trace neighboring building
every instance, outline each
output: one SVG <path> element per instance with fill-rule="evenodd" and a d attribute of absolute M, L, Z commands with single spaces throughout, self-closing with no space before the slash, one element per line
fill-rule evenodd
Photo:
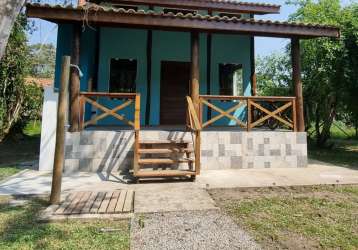
<path fill-rule="evenodd" d="M 42 78 L 30 77 L 26 77 L 25 79 L 25 83 L 28 84 L 34 84 L 42 88 L 48 87 L 53 85 L 54 83 L 54 79 L 48 78 Z"/>
<path fill-rule="evenodd" d="M 304 130 L 302 88 L 300 79 L 299 40 L 323 36 L 339 37 L 339 30 L 335 27 L 319 25 L 255 20 L 254 15 L 279 13 L 281 6 L 231 1 L 201 0 L 182 1 L 178 0 L 165 1 L 159 0 L 80 1 L 79 7 L 27 4 L 28 17 L 35 17 L 58 23 L 58 37 L 56 61 L 55 87 L 59 86 L 61 71 L 61 58 L 65 55 L 71 55 L 73 64 L 79 65 L 81 72 L 73 68 L 71 75 L 70 129 L 66 137 L 66 156 L 65 171 L 100 171 L 133 170 L 136 177 L 198 175 L 200 168 L 205 169 L 272 167 L 304 167 L 307 163 L 306 134 Z M 254 46 L 254 36 L 284 37 L 292 39 L 293 80 L 295 84 L 296 97 L 256 97 Z M 267 131 L 275 128 L 279 131 Z"/>

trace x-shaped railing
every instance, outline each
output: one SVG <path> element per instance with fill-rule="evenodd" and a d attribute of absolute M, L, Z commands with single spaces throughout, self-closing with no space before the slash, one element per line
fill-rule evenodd
<path fill-rule="evenodd" d="M 292 130 L 296 131 L 296 101 L 295 97 L 277 97 L 261 96 L 263 97 L 255 96 L 235 96 L 213 95 L 200 95 L 200 122 L 203 118 L 202 114 L 203 106 L 207 106 L 209 110 L 219 113 L 213 117 L 209 117 L 207 121 L 201 123 L 201 127 L 205 128 L 223 118 L 227 118 L 231 121 L 233 121 L 242 128 L 246 128 L 248 131 L 253 128 L 261 126 L 270 119 L 281 123 Z M 242 108 L 246 111 L 246 117 L 240 119 L 233 114 L 233 113 Z M 225 110 L 222 106 L 227 106 L 227 102 L 234 102 L 234 105 Z M 209 101 L 221 101 L 221 103 L 215 104 Z M 259 115 L 253 116 L 255 110 Z M 288 111 L 291 111 L 289 115 L 284 113 Z M 289 116 L 293 116 L 291 120 Z"/>
<path fill-rule="evenodd" d="M 246 102 L 245 97 L 225 96 L 210 96 L 210 98 L 207 98 L 207 96 L 201 96 L 200 99 L 200 103 L 201 105 L 205 105 L 209 108 L 219 113 L 219 114 L 207 121 L 202 124 L 202 128 L 204 128 L 225 117 L 229 118 L 231 120 L 235 121 L 236 125 L 238 125 L 243 128 L 246 128 L 246 124 L 242 121 L 233 115 L 231 114 L 242 107 L 246 106 L 247 100 Z M 232 101 L 236 101 L 239 102 L 235 105 L 226 110 L 213 104 L 208 101 L 210 99 L 219 100 Z"/>
<path fill-rule="evenodd" d="M 82 129 L 90 125 L 95 125 L 101 120 L 109 116 L 111 116 L 134 128 L 135 130 L 139 129 L 140 102 L 140 95 L 136 93 L 115 93 L 93 92 L 80 92 L 81 112 L 80 124 Z M 89 120 L 85 122 L 84 116 L 86 103 L 90 104 L 97 109 L 100 113 L 94 116 Z M 104 104 L 98 101 L 98 98 L 117 99 L 122 101 L 120 104 L 113 108 L 106 107 Z M 134 103 L 134 120 L 128 120 L 124 114 L 120 114 L 117 112 L 129 106 Z"/>

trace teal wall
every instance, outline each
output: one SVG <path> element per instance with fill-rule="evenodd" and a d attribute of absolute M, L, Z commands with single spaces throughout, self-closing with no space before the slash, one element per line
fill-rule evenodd
<path fill-rule="evenodd" d="M 225 63 L 242 64 L 243 72 L 243 85 L 244 95 L 247 96 L 251 95 L 251 88 L 250 79 L 251 75 L 250 46 L 250 38 L 246 36 L 232 35 L 224 34 L 216 34 L 212 36 L 212 49 L 211 72 L 211 88 L 210 93 L 214 95 L 219 95 L 219 63 Z M 235 125 L 235 122 L 231 121 L 225 117 L 216 122 L 215 125 Z M 214 104 L 224 109 L 230 108 L 234 104 L 226 102 L 221 102 L 215 101 Z M 235 117 L 240 117 L 240 119 L 245 119 L 246 115 L 242 108 L 233 113 Z M 212 117 L 219 113 L 213 111 Z"/>
<path fill-rule="evenodd" d="M 98 70 L 98 87 L 97 91 L 104 92 L 108 92 L 109 84 L 109 70 L 111 58 L 132 59 L 137 60 L 137 74 L 136 78 L 137 90 L 141 95 L 141 124 L 145 125 L 145 114 L 146 110 L 147 86 L 146 44 L 147 40 L 147 31 L 139 29 L 132 29 L 103 27 L 94 31 L 88 28 L 83 32 L 81 42 L 81 54 L 80 67 L 84 75 L 81 79 L 81 91 L 87 90 L 87 85 L 89 78 L 93 76 L 96 70 Z M 185 32 L 153 31 L 152 40 L 152 69 L 151 78 L 150 125 L 158 125 L 160 122 L 160 73 L 161 61 L 181 61 L 190 62 L 190 33 Z M 243 65 L 244 94 L 249 96 L 251 92 L 250 85 L 250 76 L 251 72 L 250 63 L 250 37 L 246 36 L 217 34 L 212 34 L 212 40 L 211 77 L 210 94 L 219 94 L 219 63 L 235 63 Z M 62 55 L 71 53 L 71 39 L 72 29 L 71 25 L 59 24 L 56 63 L 55 86 L 58 86 L 60 70 L 60 60 Z M 207 94 L 207 75 L 206 70 L 207 52 L 206 43 L 207 34 L 200 34 L 200 94 Z M 100 32 L 99 60 L 97 69 L 95 64 L 96 36 L 96 32 Z M 120 125 L 120 121 L 109 117 L 103 120 L 99 124 Z M 99 101 L 109 107 L 116 106 L 121 102 L 117 100 L 111 101 L 103 100 Z M 133 112 L 129 111 L 133 107 L 127 107 L 124 111 L 126 119 L 132 119 Z M 231 105 L 227 102 L 215 103 L 223 108 L 227 108 Z M 215 125 L 231 124 L 229 120 L 221 120 Z M 241 109 L 235 112 L 235 116 L 245 116 Z M 204 120 L 206 120 L 206 110 L 204 110 Z"/>
<path fill-rule="evenodd" d="M 72 30 L 72 25 L 68 24 L 59 24 L 58 27 L 57 42 L 56 55 L 55 76 L 55 88 L 58 88 L 59 86 L 61 70 L 61 66 L 62 56 L 67 55 L 71 55 L 71 51 L 72 43 L 71 45 L 72 36 L 73 28 Z"/>
<path fill-rule="evenodd" d="M 110 62 L 111 58 L 130 59 L 137 60 L 136 91 L 141 94 L 141 124 L 144 124 L 146 108 L 146 91 L 147 81 L 146 76 L 147 72 L 146 61 L 146 47 L 147 31 L 138 29 L 108 28 L 102 27 L 100 34 L 100 51 L 99 56 L 98 79 L 98 91 L 103 92 L 108 92 L 109 90 Z M 131 105 L 122 110 L 120 113 L 124 113 L 126 118 L 133 121 L 133 105 Z M 117 106 L 121 102 L 117 100 L 111 101 L 107 99 L 103 99 L 102 103 L 109 107 Z M 109 117 L 101 121 L 101 124 L 112 124 L 120 122 L 114 118 Z"/>

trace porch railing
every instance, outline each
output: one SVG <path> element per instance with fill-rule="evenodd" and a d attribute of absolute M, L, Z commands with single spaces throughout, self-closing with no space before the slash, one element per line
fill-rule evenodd
<path fill-rule="evenodd" d="M 140 94 L 136 93 L 116 93 L 94 92 L 80 92 L 80 128 L 83 129 L 91 125 L 95 125 L 101 120 L 108 117 L 112 117 L 131 127 L 135 130 L 140 130 L 140 124 L 139 120 L 140 114 Z M 131 105 L 134 106 L 134 120 L 126 119 L 125 114 L 121 114 L 118 112 Z M 86 107 L 87 103 L 96 108 L 99 112 L 94 115 L 91 114 L 90 120 L 85 121 L 85 115 Z M 119 104 L 114 107 L 108 107 L 103 100 L 111 100 L 115 99 L 121 101 Z"/>
<path fill-rule="evenodd" d="M 254 96 L 235 96 L 213 95 L 199 95 L 199 102 L 200 106 L 199 113 L 199 117 L 201 128 L 205 128 L 225 118 L 230 120 L 233 124 L 249 131 L 254 128 L 261 127 L 267 127 L 271 129 L 275 129 L 280 125 L 290 130 L 297 131 L 296 116 L 296 97 Z M 208 117 L 207 121 L 203 122 L 203 111 L 205 107 L 209 110 L 211 114 L 218 113 L 213 116 Z M 232 113 L 242 110 L 238 116 Z"/>
<path fill-rule="evenodd" d="M 139 167 L 138 162 L 139 157 L 138 153 L 139 147 L 140 117 L 140 93 L 116 93 L 94 92 L 80 92 L 80 129 L 82 130 L 86 127 L 90 125 L 95 125 L 99 121 L 105 118 L 110 116 L 115 118 L 128 125 L 133 128 L 135 133 L 134 148 L 134 176 L 139 171 Z M 96 108 L 102 112 L 97 114 L 93 116 L 87 121 L 85 121 L 85 112 L 87 102 L 88 103 Z M 127 119 L 124 114 L 119 114 L 118 112 L 131 105 L 134 106 L 134 115 L 133 120 Z M 121 100 L 120 104 L 114 107 L 109 108 L 102 103 L 97 100 L 100 99 Z"/>

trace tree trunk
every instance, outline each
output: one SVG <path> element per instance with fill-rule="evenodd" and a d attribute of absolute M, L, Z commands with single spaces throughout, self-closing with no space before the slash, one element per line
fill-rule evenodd
<path fill-rule="evenodd" d="M 316 139 L 316 145 L 319 146 L 320 138 L 321 137 L 320 130 L 320 118 L 318 105 L 316 105 L 315 112 L 315 123 Z"/>
<path fill-rule="evenodd" d="M 4 0 L 0 1 L 0 61 L 4 54 L 8 39 L 17 16 L 25 2 L 25 0 Z"/>
<path fill-rule="evenodd" d="M 328 110 L 327 114 L 323 118 L 323 126 L 321 131 L 319 135 L 319 137 L 317 137 L 317 145 L 321 147 L 325 146 L 325 145 L 327 141 L 330 137 L 330 129 L 336 116 L 336 102 L 334 97 L 332 97 L 328 104 Z"/>

